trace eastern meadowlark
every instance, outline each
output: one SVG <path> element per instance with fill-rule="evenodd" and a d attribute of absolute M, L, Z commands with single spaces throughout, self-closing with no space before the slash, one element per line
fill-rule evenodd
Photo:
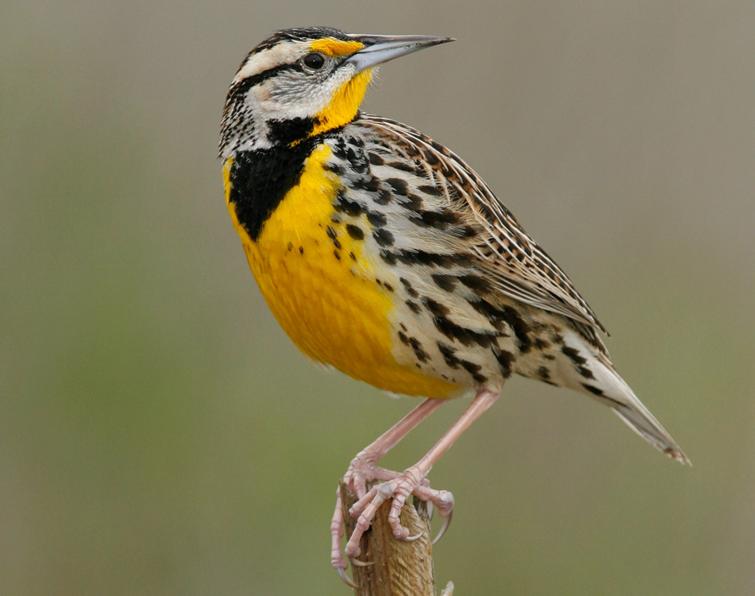
<path fill-rule="evenodd" d="M 505 381 L 512 373 L 581 392 L 610 407 L 634 431 L 678 462 L 690 463 L 681 449 L 615 370 L 600 335 L 604 328 L 563 271 L 527 233 L 481 178 L 458 155 L 408 125 L 358 111 L 376 66 L 411 52 L 452 41 L 442 37 L 359 35 L 324 27 L 284 29 L 262 42 L 245 57 L 229 88 L 223 114 L 219 146 L 228 209 L 260 289 L 274 315 L 295 344 L 309 357 L 389 392 L 428 398 L 352 459 L 344 480 L 359 498 L 350 513 L 359 519 L 344 551 L 352 559 L 360 553 L 360 540 L 382 502 L 392 499 L 389 521 L 397 539 L 409 538 L 398 516 L 409 494 L 431 502 L 448 521 L 454 502 L 450 492 L 432 489 L 425 479 L 431 468 L 469 426 L 498 399 Z M 447 399 L 470 393 L 475 397 L 459 420 L 417 463 L 400 473 L 377 467 L 378 460 Z M 332 522 L 332 562 L 342 576 L 346 563 L 340 551 L 343 523 L 338 502 Z"/>

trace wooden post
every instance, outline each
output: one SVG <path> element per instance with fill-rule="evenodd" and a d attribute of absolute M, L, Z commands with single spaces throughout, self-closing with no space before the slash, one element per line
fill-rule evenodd
<path fill-rule="evenodd" d="M 417 540 L 410 542 L 395 540 L 387 520 L 391 502 L 384 503 L 378 511 L 371 528 L 362 536 L 360 560 L 373 563 L 365 567 L 352 565 L 352 573 L 354 581 L 358 586 L 355 592 L 359 596 L 435 596 L 435 586 L 433 570 L 430 518 L 426 504 L 416 499 L 409 499 L 401 514 L 401 523 L 410 530 L 410 535 L 421 535 Z M 341 484 L 341 494 L 348 537 L 354 529 L 354 521 L 347 512 L 357 499 Z M 451 596 L 454 586 L 450 583 L 443 591 L 443 596 Z"/>

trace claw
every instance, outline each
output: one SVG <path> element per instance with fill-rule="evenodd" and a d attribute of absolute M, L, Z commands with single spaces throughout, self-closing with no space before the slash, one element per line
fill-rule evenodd
<path fill-rule="evenodd" d="M 353 566 L 360 567 L 369 567 L 375 564 L 373 561 L 362 561 L 355 558 L 350 558 L 350 561 Z"/>
<path fill-rule="evenodd" d="M 346 573 L 344 568 L 338 567 L 336 570 L 341 580 L 347 585 L 353 589 L 358 589 L 357 585 Z"/>
<path fill-rule="evenodd" d="M 449 515 L 443 517 L 443 523 L 438 533 L 433 540 L 432 543 L 434 546 L 444 536 L 450 526 L 453 516 L 453 509 L 447 514 Z"/>
<path fill-rule="evenodd" d="M 422 537 L 423 533 L 421 532 L 413 536 L 409 536 L 405 538 L 402 539 L 403 541 L 408 542 L 413 542 Z"/>

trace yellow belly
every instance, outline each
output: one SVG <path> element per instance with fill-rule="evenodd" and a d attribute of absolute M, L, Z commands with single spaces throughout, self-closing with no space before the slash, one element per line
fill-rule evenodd
<path fill-rule="evenodd" d="M 388 391 L 412 395 L 447 397 L 458 392 L 458 387 L 439 378 L 426 375 L 409 363 L 399 363 L 394 356 L 394 336 L 391 323 L 394 295 L 375 279 L 398 286 L 394 271 L 365 253 L 362 240 L 354 240 L 334 218 L 333 200 L 340 186 L 337 176 L 324 169 L 323 165 L 330 155 L 330 147 L 321 144 L 307 159 L 299 183 L 288 192 L 266 222 L 255 243 L 239 223 L 232 203 L 228 203 L 232 219 L 241 239 L 250 267 L 269 306 L 279 323 L 298 347 L 314 360 L 331 365 L 352 377 Z M 230 170 L 232 163 L 230 158 L 224 166 L 227 200 L 230 195 Z M 362 216 L 361 229 L 369 235 L 370 223 Z"/>

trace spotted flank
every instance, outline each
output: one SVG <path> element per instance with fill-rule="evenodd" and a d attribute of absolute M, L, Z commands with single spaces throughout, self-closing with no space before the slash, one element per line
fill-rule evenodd
<path fill-rule="evenodd" d="M 413 128 L 390 119 L 358 112 L 372 76 L 370 47 L 378 37 L 349 35 L 327 27 L 286 30 L 263 42 L 244 59 L 228 91 L 221 130 L 220 156 L 224 165 L 227 205 L 253 274 L 271 310 L 290 337 L 308 356 L 389 392 L 449 399 L 484 387 L 500 393 L 507 378 L 514 373 L 553 386 L 570 388 L 610 407 L 630 427 L 657 448 L 679 461 L 689 463 L 679 446 L 616 372 L 602 339 L 603 325 L 561 268 L 536 243 L 476 172 L 452 151 Z M 386 60 L 391 58 L 389 44 L 383 43 Z"/>

